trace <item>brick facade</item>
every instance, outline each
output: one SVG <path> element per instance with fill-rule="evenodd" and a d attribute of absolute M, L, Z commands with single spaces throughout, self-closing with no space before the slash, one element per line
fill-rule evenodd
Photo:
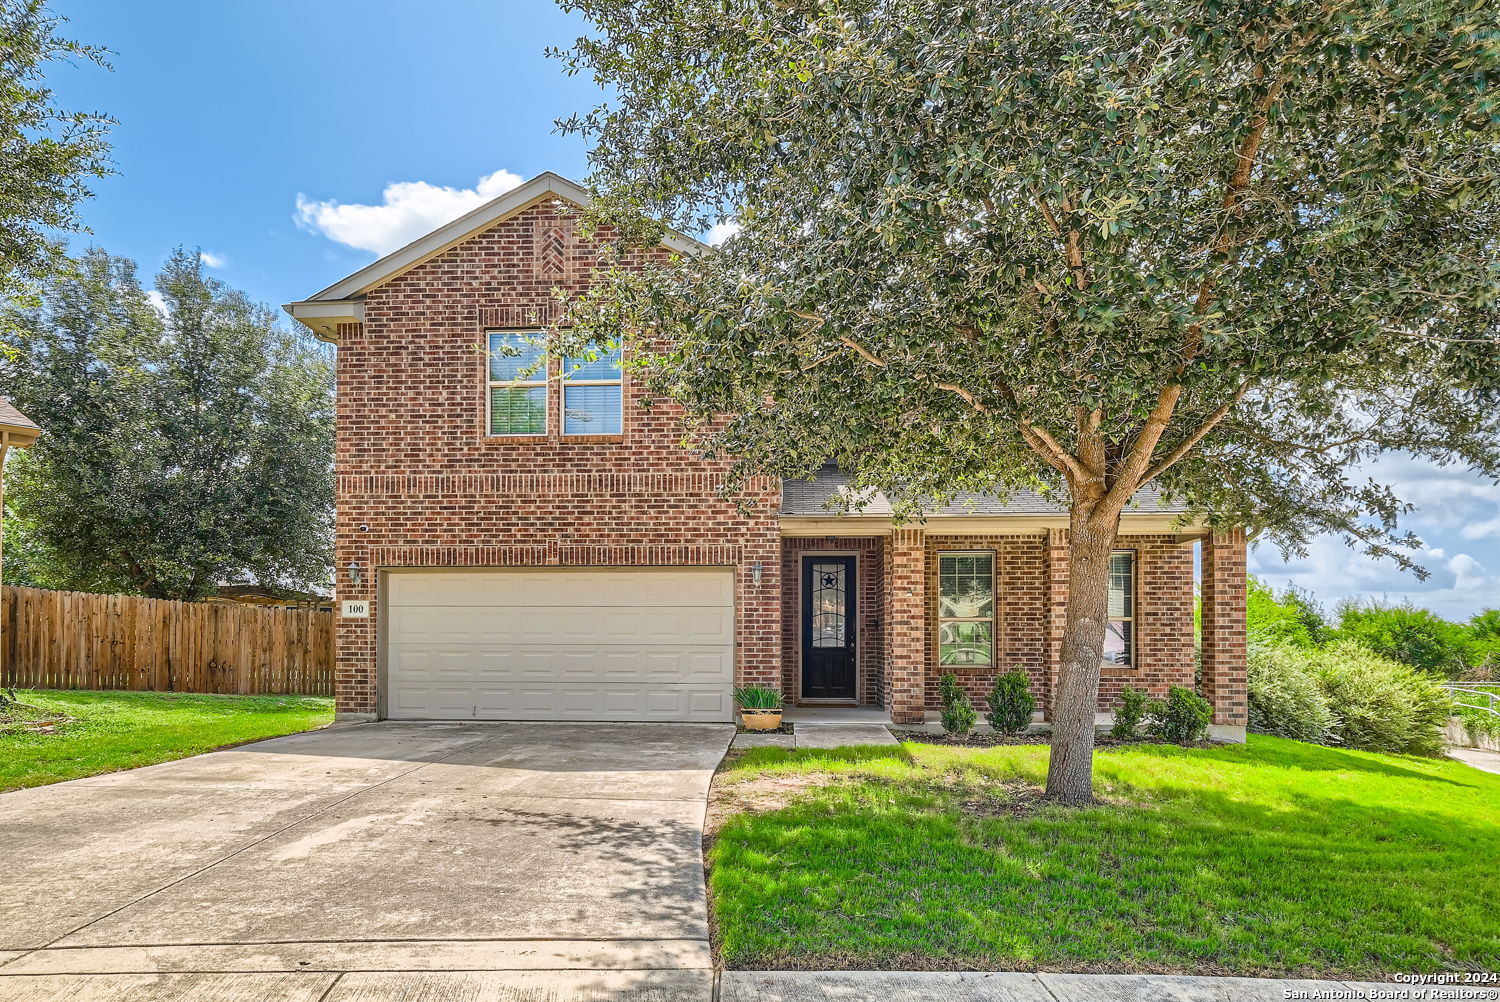
<path fill-rule="evenodd" d="M 1201 631 L 1202 690 L 1204 696 L 1215 706 L 1214 724 L 1241 729 L 1247 724 L 1246 660 L 1246 539 L 1242 529 L 1215 533 L 1203 545 Z"/>
<path fill-rule="evenodd" d="M 535 328 L 554 319 L 554 290 L 583 291 L 593 267 L 592 251 L 574 236 L 572 217 L 559 202 L 542 200 L 377 287 L 363 301 L 363 323 L 338 326 L 336 574 L 339 598 L 370 601 L 370 618 L 338 620 L 336 692 L 341 715 L 371 715 L 380 711 L 377 676 L 381 569 L 403 567 L 627 566 L 728 566 L 736 570 L 736 672 L 738 684 L 779 685 L 793 702 L 800 693 L 802 556 L 845 553 L 857 558 L 859 703 L 887 707 L 896 722 L 916 722 L 936 706 L 938 553 L 947 550 L 990 550 L 996 555 L 996 666 L 953 669 L 980 706 L 996 672 L 1024 666 L 1042 709 L 1052 696 L 1068 582 L 1065 529 L 1001 535 L 951 535 L 910 527 L 871 537 L 781 537 L 777 483 L 755 483 L 748 512 L 717 494 L 726 463 L 704 460 L 681 448 L 677 409 L 660 402 L 644 411 L 641 388 L 624 379 L 624 433 L 614 436 L 561 436 L 561 393 L 548 393 L 548 434 L 499 438 L 487 434 L 486 331 Z M 1137 667 L 1104 670 L 1100 707 L 1112 708 L 1123 685 L 1142 685 L 1159 695 L 1172 685 L 1193 685 L 1193 549 L 1170 535 L 1122 537 L 1118 545 L 1138 551 Z M 1218 705 L 1216 723 L 1244 723 L 1244 536 L 1230 533 L 1204 545 L 1204 689 Z"/>
<path fill-rule="evenodd" d="M 364 302 L 364 324 L 341 325 L 338 358 L 336 567 L 339 599 L 367 599 L 373 604 L 370 619 L 340 619 L 337 629 L 337 706 L 346 716 L 377 713 L 378 568 L 419 566 L 644 565 L 726 565 L 736 567 L 736 662 L 741 682 L 776 685 L 781 679 L 780 541 L 775 512 L 780 493 L 774 482 L 758 484 L 750 516 L 716 495 L 724 464 L 705 461 L 682 449 L 673 407 L 640 408 L 641 391 L 626 378 L 624 434 L 610 437 L 561 437 L 561 394 L 549 392 L 549 434 L 523 438 L 491 438 L 486 427 L 486 329 L 532 327 L 552 317 L 554 288 L 582 291 L 593 263 L 589 248 L 573 238 L 573 218 L 556 202 L 540 202 L 375 289 Z"/>

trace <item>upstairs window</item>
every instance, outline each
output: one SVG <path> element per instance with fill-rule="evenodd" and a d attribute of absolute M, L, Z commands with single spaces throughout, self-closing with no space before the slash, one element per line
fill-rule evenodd
<path fill-rule="evenodd" d="M 496 436 L 524 436 L 545 435 L 547 431 L 547 377 L 545 355 L 540 332 L 491 332 L 488 337 L 489 361 L 489 434 Z"/>
<path fill-rule="evenodd" d="M 939 663 L 943 666 L 963 666 L 986 667 L 993 665 L 994 602 L 994 556 L 992 552 L 939 553 Z"/>
<path fill-rule="evenodd" d="M 1103 661 L 1105 665 L 1130 667 L 1135 665 L 1134 611 L 1135 607 L 1135 550 L 1114 551 L 1110 557 L 1110 575 L 1108 609 L 1108 623 L 1103 652 Z"/>
<path fill-rule="evenodd" d="M 622 435 L 623 397 L 621 349 L 600 350 L 597 358 L 565 357 L 563 364 L 563 435 Z"/>

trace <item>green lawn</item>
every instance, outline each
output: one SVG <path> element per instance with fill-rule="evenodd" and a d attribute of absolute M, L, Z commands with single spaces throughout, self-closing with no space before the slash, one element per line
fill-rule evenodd
<path fill-rule="evenodd" d="M 1396 971 L 1495 970 L 1500 956 L 1500 778 L 1455 762 L 1356 752 L 1252 735 L 1249 745 L 1201 749 L 1139 744 L 1097 754 L 1096 791 L 1108 804 L 1076 811 L 1039 803 L 1047 747 L 957 748 L 915 744 L 822 752 L 759 748 L 727 762 L 716 783 L 714 814 L 723 819 L 708 857 L 718 947 L 729 968 L 922 968 L 1332 975 L 1375 978 Z"/>
<path fill-rule="evenodd" d="M 52 734 L 22 733 L 13 726 L 0 725 L 0 791 L 35 786 L 173 760 L 225 746 L 312 729 L 332 721 L 332 699 L 306 696 L 235 696 L 134 692 L 16 690 L 17 700 L 46 712 L 74 718 Z"/>

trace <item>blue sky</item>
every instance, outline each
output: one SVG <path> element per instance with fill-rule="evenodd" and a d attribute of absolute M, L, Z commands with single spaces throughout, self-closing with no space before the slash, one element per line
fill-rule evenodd
<path fill-rule="evenodd" d="M 149 276 L 176 244 L 201 248 L 217 276 L 272 305 L 306 297 L 447 219 L 545 169 L 580 179 L 585 171 L 584 146 L 554 132 L 553 120 L 588 108 L 599 95 L 588 79 L 566 77 L 542 50 L 571 43 L 584 26 L 546 0 L 402 0 L 259 0 L 253 2 L 54 0 L 72 38 L 111 48 L 112 74 L 89 67 L 54 67 L 50 80 L 67 106 L 101 110 L 120 120 L 112 138 L 118 175 L 101 182 L 83 213 L 96 243 L 137 260 Z M 1371 473 L 1394 481 L 1419 508 L 1406 524 L 1427 542 L 1422 561 L 1434 572 L 1427 582 L 1351 552 L 1334 539 L 1317 540 L 1306 557 L 1287 562 L 1264 545 L 1252 555 L 1252 570 L 1277 586 L 1294 582 L 1328 603 L 1359 594 L 1414 602 L 1455 618 L 1500 604 L 1500 489 L 1465 472 L 1394 458 Z"/>

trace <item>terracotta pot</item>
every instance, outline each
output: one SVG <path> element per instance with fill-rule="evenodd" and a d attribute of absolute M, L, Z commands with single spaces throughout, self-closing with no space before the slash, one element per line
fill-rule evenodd
<path fill-rule="evenodd" d="M 741 714 L 744 727 L 750 731 L 765 731 L 774 730 L 781 726 L 783 711 L 780 709 L 742 709 Z"/>

